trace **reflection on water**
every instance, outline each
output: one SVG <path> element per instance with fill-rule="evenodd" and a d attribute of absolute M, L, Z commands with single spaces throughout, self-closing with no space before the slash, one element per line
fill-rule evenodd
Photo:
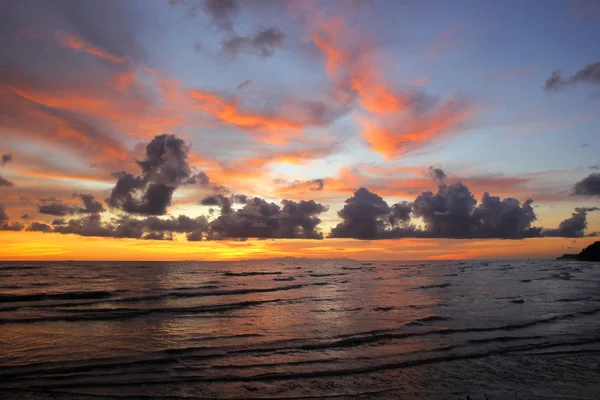
<path fill-rule="evenodd" d="M 439 398 L 463 394 L 478 395 L 508 392 L 543 396 L 561 392 L 582 399 L 599 391 L 597 369 L 589 368 L 600 360 L 600 269 L 587 263 L 535 262 L 364 263 L 338 260 L 287 260 L 237 263 L 3 263 L 0 270 L 0 395 L 9 398 L 36 398 L 78 395 L 220 398 L 302 398 L 345 395 L 391 398 L 417 396 Z"/>

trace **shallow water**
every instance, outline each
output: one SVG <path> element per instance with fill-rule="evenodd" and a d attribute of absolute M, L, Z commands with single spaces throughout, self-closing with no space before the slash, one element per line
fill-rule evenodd
<path fill-rule="evenodd" d="M 220 398 L 343 398 L 485 398 L 599 398 L 600 386 L 600 265 L 578 262 L 534 261 L 371 263 L 337 260 L 289 260 L 258 262 L 110 263 L 106 262 L 0 263 L 0 398 L 30 399 L 117 398 L 201 399 Z"/>

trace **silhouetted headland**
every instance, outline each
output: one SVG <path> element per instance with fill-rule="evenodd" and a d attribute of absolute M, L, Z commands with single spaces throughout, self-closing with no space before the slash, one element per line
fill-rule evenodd
<path fill-rule="evenodd" d="M 584 249 L 578 254 L 565 254 L 556 258 L 559 260 L 568 260 L 585 261 L 600 262 L 600 241 L 596 241 L 596 242 L 590 245 Z"/>

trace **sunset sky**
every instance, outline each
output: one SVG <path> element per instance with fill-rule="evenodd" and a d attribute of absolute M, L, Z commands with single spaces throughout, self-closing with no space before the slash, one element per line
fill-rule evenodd
<path fill-rule="evenodd" d="M 0 7 L 0 259 L 208 260 L 278 257 L 341 257 L 384 260 L 546 258 L 580 250 L 600 236 L 600 57 L 600 3 L 596 1 L 499 2 L 495 1 L 223 0 L 7 0 Z"/>

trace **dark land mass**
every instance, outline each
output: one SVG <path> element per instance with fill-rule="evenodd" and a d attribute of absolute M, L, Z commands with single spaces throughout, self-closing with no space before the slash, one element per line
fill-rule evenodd
<path fill-rule="evenodd" d="M 600 241 L 596 241 L 596 242 L 590 245 L 584 249 L 578 254 L 564 254 L 556 259 L 563 260 L 589 261 L 600 262 Z"/>

